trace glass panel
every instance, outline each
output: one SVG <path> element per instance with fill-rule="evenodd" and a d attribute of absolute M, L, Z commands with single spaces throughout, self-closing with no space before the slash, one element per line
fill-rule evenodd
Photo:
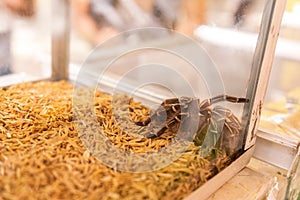
<path fill-rule="evenodd" d="M 249 123 L 254 104 L 256 88 L 266 46 L 271 19 L 276 1 L 203 1 L 195 0 L 179 1 L 101 0 L 79 1 L 57 0 L 47 1 L 30 1 L 29 19 L 13 15 L 14 26 L 4 34 L 5 48 L 12 51 L 4 65 L 12 60 L 14 72 L 27 72 L 30 76 L 49 77 L 52 66 L 54 80 L 65 78 L 69 80 L 30 83 L 10 86 L 0 90 L 3 103 L 0 112 L 0 139 L 5 148 L 0 149 L 0 180 L 6 185 L 3 189 L 6 196 L 19 195 L 26 199 L 28 194 L 40 198 L 51 196 L 55 198 L 94 198 L 171 199 L 183 199 L 200 187 L 204 192 L 201 197 L 205 198 L 246 165 L 253 152 L 252 143 L 245 148 L 245 142 L 249 126 L 253 133 L 255 129 Z M 210 187 L 205 183 L 216 175 L 220 175 Z M 266 6 L 264 25 L 261 29 L 263 10 Z M 29 183 L 31 179 L 34 173 L 38 175 L 37 181 Z M 69 26 L 71 26 L 71 38 L 69 42 Z M 16 182 L 11 183 L 12 177 L 17 177 Z M 27 147 L 32 159 L 28 160 Z M 13 9 L 4 5 L 5 10 Z M 70 13 L 72 23 L 68 23 Z M 27 192 L 27 188 L 33 188 L 31 192 Z M 259 38 L 259 29 L 263 31 Z"/>
<path fill-rule="evenodd" d="M 77 24 L 74 25 L 76 37 L 71 39 L 71 46 L 76 44 L 75 40 L 87 38 L 87 43 L 81 44 L 81 48 L 72 47 L 78 54 L 71 54 L 71 61 L 75 64 L 73 70 L 77 72 L 74 107 L 85 108 L 92 111 L 95 97 L 93 92 L 88 92 L 82 97 L 82 85 L 88 85 L 110 94 L 112 110 L 110 112 L 124 135 L 119 132 L 115 135 L 110 133 L 111 129 L 105 129 L 97 128 L 98 122 L 94 120 L 99 115 L 107 118 L 97 111 L 88 117 L 82 110 L 74 110 L 82 135 L 82 139 L 95 157 L 106 165 L 118 171 L 129 172 L 144 172 L 153 171 L 154 174 L 163 169 L 185 154 L 188 144 L 193 146 L 192 151 L 196 151 L 199 158 L 211 163 L 221 162 L 221 166 L 215 165 L 219 171 L 244 153 L 245 130 L 248 125 L 242 122 L 243 115 L 249 113 L 245 104 L 254 97 L 250 90 L 256 91 L 257 77 L 260 73 L 260 69 L 269 30 L 270 26 L 263 26 L 263 33 L 256 56 L 257 61 L 253 62 L 262 18 L 263 8 L 267 5 L 265 24 L 271 18 L 274 1 L 262 1 L 258 2 L 246 1 L 237 2 L 225 1 L 221 11 L 219 5 L 213 1 L 201 1 L 200 9 L 195 10 L 202 13 L 186 16 L 181 13 L 194 8 L 190 0 L 186 5 L 181 4 L 184 8 L 176 18 L 174 30 L 160 29 L 165 26 L 151 25 L 160 28 L 146 28 L 149 24 L 132 27 L 130 22 L 126 28 L 117 26 L 108 17 L 122 17 L 118 9 L 129 9 L 120 1 L 117 5 L 111 4 L 106 5 L 106 10 L 95 5 L 77 17 L 78 5 L 73 4 Z M 161 145 L 159 150 L 154 152 L 143 152 L 148 147 L 144 142 L 149 140 L 155 143 L 166 137 L 171 137 L 170 143 Z M 138 111 L 130 108 L 131 97 L 136 101 L 141 101 L 149 110 L 143 114 L 137 115 Z M 88 22 L 96 23 L 92 30 L 97 30 L 96 35 L 89 35 L 85 32 L 87 28 L 78 21 L 86 19 L 88 13 Z M 141 16 L 153 23 L 158 21 L 152 21 L 147 17 L 149 13 L 131 4 L 132 9 L 137 9 L 146 15 L 129 16 L 138 22 Z M 185 28 L 180 27 L 182 21 L 194 27 L 191 32 L 184 32 Z M 137 150 L 131 143 L 133 141 L 143 144 L 143 148 Z M 105 12 L 112 8 L 118 15 L 109 15 L 105 18 Z M 186 17 L 197 17 L 197 26 L 192 19 L 187 20 Z M 94 128 L 87 130 L 81 124 L 88 124 Z M 96 141 L 89 139 L 96 134 L 100 139 Z M 84 48 L 90 49 L 84 53 L 78 53 Z M 114 140 L 129 142 L 125 145 Z M 254 70 L 258 73 L 249 77 Z M 106 154 L 100 153 L 105 149 Z M 251 96 L 248 100 L 245 95 Z M 133 30 L 130 28 L 142 28 Z M 174 147 L 178 150 L 174 153 Z M 138 150 L 144 153 L 138 154 Z"/>
<path fill-rule="evenodd" d="M 293 170 L 292 175 L 289 179 L 288 184 L 289 182 L 288 190 L 286 194 L 286 199 L 297 200 L 300 198 L 300 191 L 299 187 L 300 183 L 300 159 L 299 154 L 297 159 L 296 157 L 296 160 L 295 165 Z"/>
<path fill-rule="evenodd" d="M 298 78 L 299 74 L 300 61 L 299 56 L 300 42 L 300 26 L 298 21 L 296 20 L 300 13 L 299 10 L 300 1 L 289 0 L 287 8 L 284 15 L 279 41 L 276 51 L 276 55 L 273 68 L 270 79 L 270 84 L 268 88 L 266 103 L 262 115 L 261 129 L 266 129 L 267 131 L 279 136 L 296 141 L 300 141 L 300 136 L 299 131 L 300 127 L 298 122 L 299 114 L 299 103 L 300 99 L 299 86 L 300 83 Z"/>
<path fill-rule="evenodd" d="M 81 54 L 71 53 L 72 62 L 83 66 L 74 66 L 74 71 L 79 72 L 78 82 L 96 86 L 109 93 L 122 92 L 141 100 L 143 96 L 144 105 L 160 104 L 165 99 L 187 96 L 198 99 L 202 103 L 208 98 L 209 105 L 215 101 L 226 109 L 221 111 L 217 109 L 214 113 L 222 112 L 222 121 L 233 111 L 234 117 L 228 120 L 239 128 L 235 130 L 241 134 L 227 133 L 235 135 L 226 146 L 232 146 L 230 151 L 227 147 L 227 152 L 236 153 L 245 148 L 243 143 L 245 136 L 240 123 L 243 115 L 249 112 L 244 110 L 244 105 L 251 98 L 245 99 L 249 82 L 251 70 L 258 70 L 258 74 L 252 76 L 253 81 L 259 75 L 260 61 L 257 61 L 256 69 L 252 68 L 254 52 L 256 45 L 265 1 L 256 2 L 248 1 L 234 2 L 225 2 L 221 9 L 212 1 L 190 1 L 176 5 L 169 5 L 165 7 L 159 3 L 149 4 L 151 10 L 133 2 L 130 6 L 139 14 L 132 14 L 128 15 L 132 23 L 126 23 L 128 19 L 122 19 L 124 12 L 129 11 L 128 6 L 122 1 L 115 4 L 111 2 L 98 7 L 95 3 L 85 4 L 87 10 L 83 10 L 84 6 L 78 7 L 77 3 L 73 3 L 73 15 L 76 20 L 74 25 L 75 31 L 71 46 L 76 44 L 83 48 L 71 47 L 75 51 L 81 51 L 85 46 L 76 42 L 83 35 L 89 38 L 90 51 Z M 161 19 L 167 13 L 160 13 L 157 17 L 157 9 L 170 9 L 171 6 L 178 9 L 178 13 L 172 22 L 174 31 L 160 29 L 165 25 Z M 218 143 L 222 146 L 220 133 L 212 134 L 212 130 L 203 135 L 208 135 L 200 140 L 210 148 Z M 88 27 L 94 30 L 95 35 L 87 35 L 85 25 L 89 22 L 95 26 Z M 147 28 L 134 30 L 130 28 L 146 27 L 150 24 L 159 29 Z M 263 55 L 264 46 L 260 46 L 258 55 Z M 122 26 L 115 25 L 119 19 L 124 21 Z M 105 16 L 107 10 L 111 11 L 111 16 Z M 272 10 L 271 1 L 267 3 Z M 105 39 L 98 39 L 106 34 Z M 224 130 L 229 125 L 226 121 Z M 144 102 L 151 99 L 155 102 Z M 182 21 L 187 27 L 182 27 Z M 204 107 L 199 107 L 201 113 Z M 86 22 L 83 26 L 81 20 Z M 190 27 L 194 27 L 189 33 Z M 189 37 L 182 35 L 187 33 Z M 210 129 L 215 128 L 209 125 Z M 238 71 L 242 73 L 232 73 Z"/>

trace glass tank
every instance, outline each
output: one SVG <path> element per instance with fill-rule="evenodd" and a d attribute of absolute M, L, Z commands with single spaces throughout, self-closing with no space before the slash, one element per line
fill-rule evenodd
<path fill-rule="evenodd" d="M 286 199 L 299 199 L 299 146 L 300 142 L 299 125 L 299 83 L 298 79 L 300 62 L 298 52 L 300 47 L 299 36 L 300 24 L 296 19 L 300 13 L 298 0 L 288 0 L 282 22 L 278 43 L 276 49 L 274 62 L 271 74 L 265 102 L 262 112 L 261 121 L 259 128 L 257 146 L 264 146 L 262 144 L 270 143 L 273 147 L 266 151 L 266 148 L 259 148 L 255 156 L 286 170 L 285 176 L 287 177 L 288 183 L 286 195 Z M 269 155 L 280 153 L 280 150 L 284 156 L 284 159 L 273 158 Z"/>
<path fill-rule="evenodd" d="M 287 6 L 286 11 L 285 11 L 281 28 L 280 35 L 272 72 L 270 78 L 269 88 L 267 94 L 266 105 L 264 110 L 263 119 L 264 122 L 263 127 L 268 128 L 268 122 L 278 122 L 278 126 L 274 125 L 274 134 L 280 135 L 280 133 L 295 140 L 299 139 L 300 136 L 297 130 L 299 129 L 297 122 L 292 118 L 297 118 L 299 97 L 299 80 L 296 78 L 299 74 L 299 69 L 300 60 L 298 55 L 290 52 L 297 52 L 300 46 L 299 43 L 300 38 L 299 37 L 300 25 L 294 20 L 299 14 L 299 1 L 289 0 Z M 280 128 L 279 124 L 283 125 Z"/>
<path fill-rule="evenodd" d="M 0 189 L 4 198 L 65 199 L 206 199 L 247 164 L 253 154 L 256 135 L 269 77 L 282 16 L 285 8 L 285 1 L 272 0 L 256 1 L 215 1 L 211 0 L 167 1 L 141 1 L 137 0 L 99 1 L 38 0 L 27 2 L 17 9 L 11 3 L 1 2 L 1 14 L 14 23 L 8 23 L 0 41 L 7 53 L 2 55 L 9 61 L 2 65 L 10 69 L 1 76 L 0 141 Z"/>

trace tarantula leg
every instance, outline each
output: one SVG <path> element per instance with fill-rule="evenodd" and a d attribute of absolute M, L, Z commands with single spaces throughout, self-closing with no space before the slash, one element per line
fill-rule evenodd
<path fill-rule="evenodd" d="M 219 103 L 217 102 L 226 101 L 233 103 L 245 103 L 249 102 L 249 99 L 236 97 L 227 95 L 220 95 L 216 96 L 210 99 L 210 104 Z"/>
<path fill-rule="evenodd" d="M 200 110 L 200 114 L 203 116 L 207 117 L 208 119 L 211 115 L 211 110 L 210 106 L 211 104 L 211 100 L 209 99 L 207 99 L 199 103 Z"/>
<path fill-rule="evenodd" d="M 166 106 L 175 104 L 179 104 L 179 99 L 177 98 L 169 98 L 171 99 L 166 99 L 160 104 L 165 107 Z"/>
<path fill-rule="evenodd" d="M 166 114 L 165 113 L 166 111 L 164 107 L 162 106 L 158 107 L 145 121 L 139 121 L 135 122 L 136 125 L 141 126 L 147 126 L 152 121 L 159 121 L 159 119 L 164 118 L 166 118 Z"/>
<path fill-rule="evenodd" d="M 245 103 L 249 102 L 249 99 L 236 97 L 227 95 L 219 95 L 212 98 L 208 99 L 207 99 L 199 103 L 200 109 L 200 114 L 207 117 L 210 117 L 212 113 L 211 112 L 210 106 L 213 104 L 224 101 L 227 101 L 233 103 Z"/>
<path fill-rule="evenodd" d="M 135 122 L 136 125 L 141 126 L 146 126 L 151 122 L 151 118 L 149 117 L 144 121 L 139 121 Z"/>
<path fill-rule="evenodd" d="M 135 122 L 136 125 L 141 126 L 147 126 L 152 121 L 157 121 L 161 122 L 161 121 L 166 119 L 167 117 L 173 113 L 179 112 L 178 111 L 178 109 L 180 109 L 179 99 L 177 98 L 171 98 L 173 99 L 168 99 L 164 100 L 161 104 L 146 120 L 142 121 Z"/>
<path fill-rule="evenodd" d="M 159 132 L 154 133 L 150 133 L 145 135 L 145 137 L 151 139 L 156 138 L 163 134 L 165 130 L 167 130 L 166 126 L 165 128 L 164 126 L 163 128 L 158 131 Z"/>
<path fill-rule="evenodd" d="M 157 131 L 154 132 L 156 133 L 152 133 L 146 134 L 146 138 L 154 138 L 158 137 L 163 134 L 166 130 L 171 128 L 172 127 L 176 124 L 181 122 L 180 112 L 179 114 L 178 112 L 178 116 L 176 116 L 173 118 L 172 118 L 166 122 L 166 123 L 162 128 Z"/>
<path fill-rule="evenodd" d="M 159 136 L 164 133 L 168 129 L 173 132 L 177 132 L 181 124 L 181 120 L 184 115 L 184 118 L 194 116 L 198 116 L 199 111 L 198 110 L 199 103 L 198 99 L 187 97 L 180 97 L 179 99 L 177 98 L 167 99 L 163 101 L 159 108 L 155 110 L 151 116 L 144 121 L 140 122 L 136 122 L 136 124 L 142 126 L 148 126 L 151 122 L 151 128 L 157 133 L 151 133 L 146 135 L 147 138 L 155 138 Z M 189 123 L 183 123 L 183 125 L 186 129 L 190 129 L 192 127 Z M 186 124 L 187 127 L 184 126 Z M 164 124 L 164 126 L 161 125 Z"/>
<path fill-rule="evenodd" d="M 220 148 L 225 150 L 228 155 L 231 155 L 242 147 L 243 139 L 243 135 L 241 131 L 241 125 L 239 120 L 229 109 L 219 106 L 218 106 L 213 109 L 213 113 L 216 113 L 212 119 L 212 121 L 216 121 L 224 119 L 224 125 L 222 129 L 222 133 L 219 139 L 219 142 Z"/>
<path fill-rule="evenodd" d="M 184 107 L 180 110 L 176 110 L 178 111 L 172 115 L 168 117 L 166 124 L 160 129 L 153 134 L 153 133 L 146 135 L 147 138 L 154 138 L 158 137 L 163 134 L 166 130 L 170 130 L 171 132 L 176 133 L 179 131 L 180 136 L 178 137 L 183 138 L 188 138 L 196 132 L 198 128 L 198 119 L 199 121 L 198 114 L 198 108 L 197 110 L 198 105 L 198 101 L 188 101 L 189 104 L 185 104 L 181 106 Z"/>

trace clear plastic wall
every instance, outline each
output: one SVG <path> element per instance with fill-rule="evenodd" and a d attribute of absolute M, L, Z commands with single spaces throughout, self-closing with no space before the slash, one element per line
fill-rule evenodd
<path fill-rule="evenodd" d="M 109 174 L 103 176 L 103 185 L 114 184 L 110 191 L 102 193 L 106 198 L 141 198 L 160 199 L 164 196 L 180 199 L 186 197 L 213 177 L 223 171 L 223 178 L 214 180 L 214 188 L 203 189 L 205 198 L 248 163 L 253 151 L 255 133 L 258 123 L 267 80 L 260 82 L 261 68 L 269 69 L 268 64 L 272 62 L 272 51 L 276 41 L 276 33 L 280 20 L 282 4 L 275 0 L 257 1 L 246 0 L 238 1 L 189 0 L 185 1 L 136 1 L 132 0 L 106 1 L 56 1 L 36 0 L 27 2 L 29 6 L 16 9 L 4 0 L 1 6 L 5 26 L 4 43 L 7 61 L 12 73 L 1 77 L 2 85 L 9 85 L 19 82 L 49 78 L 59 79 L 67 72 L 67 79 L 74 88 L 72 99 L 72 117 L 76 126 L 77 135 L 87 150 L 83 153 L 85 158 L 93 156 L 99 169 L 105 169 Z M 126 175 L 135 180 L 124 185 L 120 184 Z M 267 48 L 270 57 L 266 62 L 264 56 Z M 88 175 L 86 169 L 80 178 Z M 264 71 L 266 80 L 269 72 Z M 278 16 L 277 22 L 273 20 L 274 16 Z M 91 165 L 85 164 L 87 170 Z"/>

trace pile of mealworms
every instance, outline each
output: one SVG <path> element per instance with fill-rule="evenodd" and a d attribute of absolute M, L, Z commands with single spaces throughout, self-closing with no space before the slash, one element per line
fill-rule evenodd
<path fill-rule="evenodd" d="M 86 123 L 80 127 L 80 117 L 87 117 L 90 113 L 84 109 L 79 110 L 77 114 L 79 118 L 74 119 L 72 106 L 74 86 L 65 81 L 47 82 L 24 83 L 0 89 L 0 199 L 181 199 L 188 195 L 232 161 L 222 150 L 214 155 L 214 160 L 210 157 L 204 158 L 199 155 L 199 147 L 191 143 L 174 162 L 158 169 L 135 173 L 120 171 L 112 166 L 107 166 L 97 158 L 95 152 L 101 151 L 102 140 L 92 135 L 93 129 Z M 143 119 L 149 112 L 148 108 L 130 98 L 123 95 L 110 95 L 97 90 L 94 94 L 93 110 L 95 115 L 97 124 L 102 130 L 99 134 L 103 134 L 113 145 L 127 152 L 134 154 L 146 154 L 150 152 L 156 152 L 174 142 L 174 134 L 167 133 L 156 139 L 150 139 L 138 136 L 145 130 L 131 130 L 126 117 L 136 121 Z M 118 120 L 114 114 L 128 108 L 130 109 L 129 115 L 123 116 L 124 120 Z M 119 107 L 118 101 L 128 100 L 127 108 Z M 120 157 L 114 156 L 114 162 L 127 162 Z M 95 148 L 93 153 L 87 145 L 96 146 L 100 148 Z M 133 166 L 128 165 L 131 170 L 139 170 Z M 115 101 L 115 111 L 111 108 Z M 174 143 L 180 147 L 181 143 Z M 125 128 L 120 128 L 121 124 Z"/>

